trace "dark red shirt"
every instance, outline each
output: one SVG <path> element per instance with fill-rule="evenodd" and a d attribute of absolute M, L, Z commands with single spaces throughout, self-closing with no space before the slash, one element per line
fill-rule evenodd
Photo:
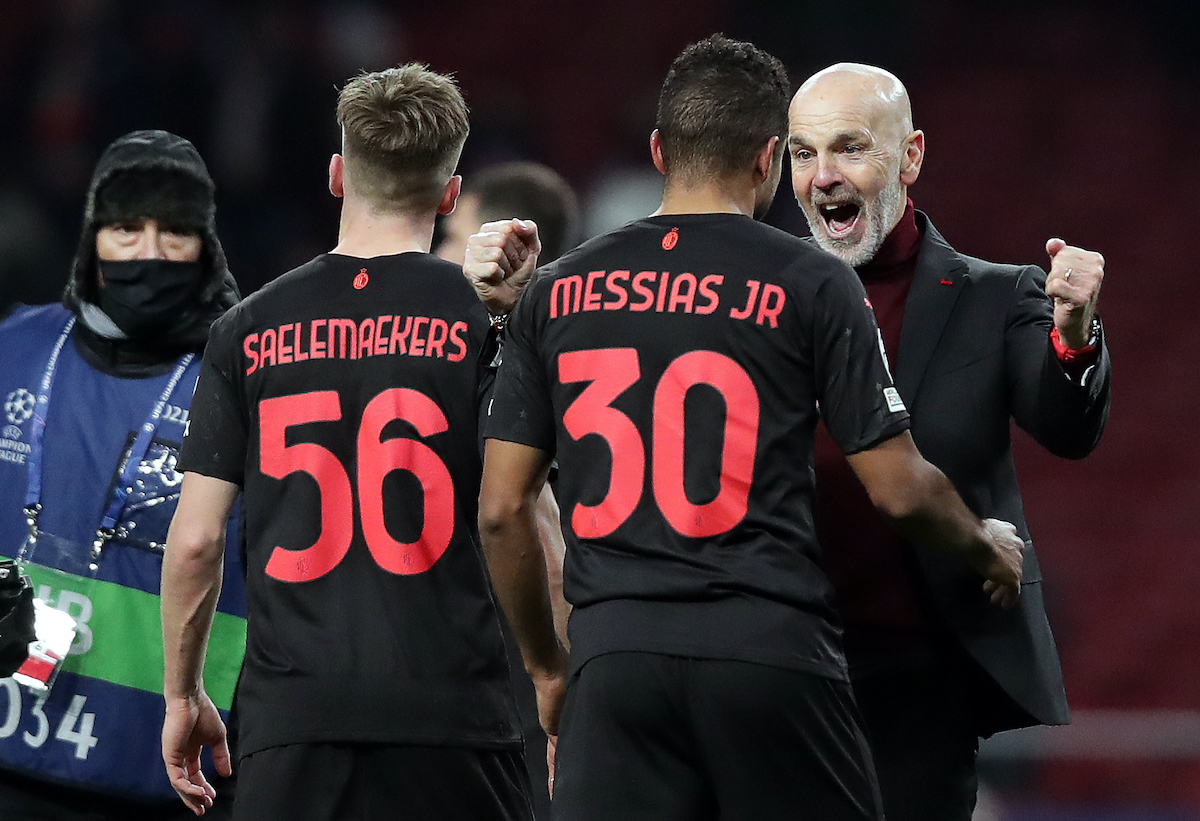
<path fill-rule="evenodd" d="M 815 511 L 819 542 L 823 551 L 823 564 L 834 586 L 837 605 L 846 626 L 847 644 L 855 644 L 863 628 L 915 630 L 926 624 L 916 594 L 911 550 L 872 504 L 867 493 L 822 425 L 818 430 L 815 444 L 817 488 Z M 921 235 L 916 223 L 913 205 L 910 199 L 900 220 L 871 261 L 857 269 L 872 305 L 893 373 L 900 354 L 899 343 L 906 301 L 914 276 Z"/>

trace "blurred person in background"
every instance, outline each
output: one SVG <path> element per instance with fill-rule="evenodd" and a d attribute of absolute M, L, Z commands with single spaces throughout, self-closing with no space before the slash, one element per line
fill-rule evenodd
<path fill-rule="evenodd" d="M 576 245 L 580 231 L 580 216 L 577 198 L 568 183 L 549 167 L 532 161 L 517 161 L 491 166 L 464 179 L 463 188 L 454 211 L 441 219 L 442 237 L 434 252 L 437 256 L 462 265 L 469 236 L 479 231 L 484 224 L 510 219 L 531 220 L 536 224 L 542 249 L 537 258 L 538 264 L 548 264 Z M 507 644 L 526 748 L 526 764 L 530 774 L 536 818 L 549 818 L 548 772 L 546 758 L 546 738 L 538 719 L 534 689 L 526 673 L 516 643 L 511 641 Z M 551 480 L 543 489 L 538 502 L 538 526 L 556 606 L 556 624 L 559 635 L 565 643 L 567 613 L 561 591 L 564 544 L 557 504 L 551 489 Z"/>
<path fill-rule="evenodd" d="M 468 239 L 482 224 L 514 217 L 536 222 L 542 247 L 537 263 L 547 264 L 575 246 L 580 241 L 581 221 L 578 200 L 568 183 L 552 169 L 542 164 L 529 161 L 514 161 L 488 167 L 475 174 L 465 177 L 461 194 L 454 211 L 441 219 L 441 238 L 433 252 L 444 259 L 462 264 Z"/>
<path fill-rule="evenodd" d="M 4 402 L 0 448 L 0 553 L 16 559 L 31 578 L 40 603 L 36 630 L 43 644 L 71 647 L 60 669 L 39 645 L 17 677 L 0 680 L 7 718 L 0 727 L 0 817 L 7 819 L 172 819 L 190 816 L 179 804 L 158 760 L 163 713 L 161 639 L 158 610 L 163 553 L 182 478 L 176 466 L 210 325 L 240 298 L 215 230 L 214 184 L 200 155 L 189 141 L 164 131 L 136 131 L 115 140 L 100 157 L 87 193 L 81 238 L 61 304 L 19 308 L 0 324 L 0 395 Z M 245 607 L 237 517 L 218 523 L 231 547 L 209 654 L 208 679 L 213 702 L 227 716 L 245 646 Z M 54 632 L 65 614 L 75 621 L 62 632 Z M 216 807 L 216 817 L 228 817 L 228 802 Z"/>
<path fill-rule="evenodd" d="M 811 76 L 794 95 L 788 117 L 793 188 L 817 244 L 855 268 L 873 305 L 898 391 L 911 412 L 912 436 L 922 454 L 949 477 L 975 514 L 1014 522 L 1027 545 L 1022 594 L 1015 610 L 989 608 L 974 595 L 978 578 L 940 552 L 898 534 L 877 514 L 846 460 L 823 429 L 817 441 L 817 519 L 825 566 L 833 582 L 856 700 L 863 714 L 889 821 L 969 821 L 977 796 L 976 758 L 979 739 L 1005 729 L 1069 721 L 1060 663 L 1045 611 L 1039 565 L 1026 525 L 1011 451 L 1010 422 L 1014 421 L 1051 453 L 1079 460 L 1096 448 L 1107 419 L 1110 397 L 1110 362 L 1096 308 L 1105 262 L 1099 254 L 1049 240 L 1050 273 L 1032 265 L 1001 265 L 959 254 L 906 196 L 922 169 L 925 135 L 913 127 L 909 96 L 898 78 L 880 68 L 840 63 Z"/>

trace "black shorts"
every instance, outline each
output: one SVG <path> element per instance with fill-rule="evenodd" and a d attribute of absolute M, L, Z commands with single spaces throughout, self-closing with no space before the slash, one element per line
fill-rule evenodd
<path fill-rule="evenodd" d="M 4 821 L 130 821 L 195 821 L 196 817 L 178 797 L 152 801 L 141 801 L 40 780 L 0 769 L 0 818 Z M 209 770 L 205 775 L 217 790 L 217 801 L 204 814 L 205 821 L 227 821 L 231 816 L 232 797 L 235 783 L 233 779 L 222 779 Z"/>
<path fill-rule="evenodd" d="M 235 821 L 390 821 L 400 818 L 434 818 L 444 821 L 532 821 L 528 779 L 520 752 L 437 746 L 318 743 L 286 745 L 255 752 L 240 759 L 233 815 Z"/>
<path fill-rule="evenodd" d="M 747 662 L 684 658 L 648 653 L 623 652 L 603 655 L 588 661 L 569 684 L 560 725 L 553 802 L 554 821 L 716 821 L 764 821 L 805 818 L 827 821 L 879 821 L 882 817 L 881 802 L 870 755 L 848 684 L 816 675 Z"/>

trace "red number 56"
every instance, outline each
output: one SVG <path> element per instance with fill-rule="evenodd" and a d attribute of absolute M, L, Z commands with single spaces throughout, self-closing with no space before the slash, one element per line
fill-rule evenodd
<path fill-rule="evenodd" d="M 357 480 L 355 489 L 346 470 L 333 452 L 315 443 L 285 444 L 286 429 L 291 426 L 343 418 L 337 391 L 319 391 L 267 399 L 259 403 L 260 433 L 260 472 L 278 480 L 297 472 L 309 474 L 316 481 L 319 493 L 321 530 L 314 544 L 301 550 L 275 546 L 266 567 L 267 575 L 285 582 L 309 581 L 321 577 L 338 565 L 349 549 L 354 533 L 354 497 L 356 492 L 363 534 L 370 553 L 380 567 L 395 574 L 416 574 L 428 570 L 449 547 L 454 527 L 454 487 L 447 467 L 432 449 L 416 439 L 399 437 L 381 440 L 382 429 L 395 418 L 408 422 L 422 438 L 446 431 L 449 426 L 443 412 L 430 398 L 415 390 L 395 387 L 378 394 L 364 409 L 357 437 Z M 394 470 L 408 471 L 420 482 L 423 492 L 423 530 L 414 542 L 398 542 L 387 531 L 384 520 L 383 481 Z"/>

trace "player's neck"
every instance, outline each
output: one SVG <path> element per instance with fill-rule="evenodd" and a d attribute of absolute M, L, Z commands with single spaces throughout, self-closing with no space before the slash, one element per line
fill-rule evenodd
<path fill-rule="evenodd" d="M 718 182 L 707 182 L 695 184 L 685 183 L 674 183 L 669 179 L 665 183 L 662 203 L 655 215 L 706 213 L 727 213 L 754 216 L 755 192 L 752 187 L 734 185 Z"/>
<path fill-rule="evenodd" d="M 363 258 L 368 258 L 416 251 L 426 253 L 430 252 L 435 217 L 431 211 L 427 216 L 401 213 L 380 213 L 344 200 L 339 226 L 338 243 L 331 253 Z"/>

